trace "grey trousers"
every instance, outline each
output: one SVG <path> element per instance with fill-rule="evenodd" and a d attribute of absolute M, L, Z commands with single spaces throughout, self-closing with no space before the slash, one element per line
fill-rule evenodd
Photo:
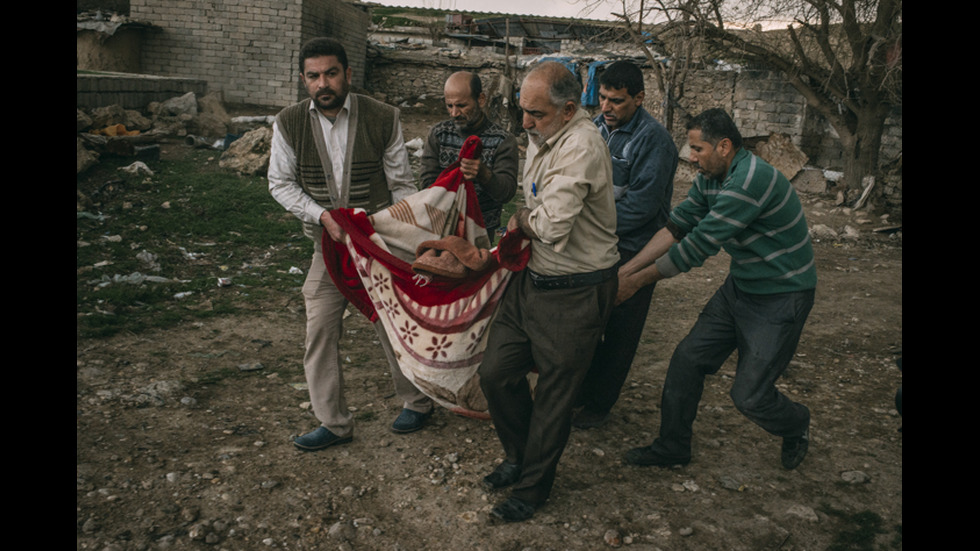
<path fill-rule="evenodd" d="M 601 284 L 570 289 L 540 290 L 535 287 L 526 269 L 513 276 L 489 333 L 487 350 L 479 370 L 481 386 L 488 401 L 490 413 L 507 460 L 522 466 L 522 475 L 512 492 L 513 496 L 534 505 L 540 505 L 548 498 L 555 478 L 558 463 L 569 437 L 574 402 L 614 303 L 618 280 L 614 277 Z M 538 376 L 533 395 L 526 376 L 533 368 L 537 368 Z"/>
<path fill-rule="evenodd" d="M 343 330 L 343 317 L 348 301 L 334 284 L 326 269 L 320 243 L 316 241 L 312 262 L 302 290 L 305 301 L 307 317 L 304 366 L 313 412 L 322 425 L 338 436 L 345 437 L 352 434 L 354 426 L 353 414 L 348 410 L 344 395 L 344 381 L 340 358 L 339 343 Z M 405 408 L 424 413 L 433 409 L 432 401 L 413 385 L 400 370 L 383 326 L 379 322 L 374 324 L 377 335 L 385 352 L 394 383 L 396 394 L 402 401 Z"/>
<path fill-rule="evenodd" d="M 806 406 L 792 401 L 775 387 L 775 382 L 783 374 L 795 352 L 805 323 L 814 301 L 814 290 L 768 295 L 751 294 L 740 291 L 730 275 L 705 307 L 690 332 L 677 347 L 671 359 L 663 390 L 660 434 L 652 446 L 653 450 L 668 457 L 686 459 L 691 457 L 692 429 L 703 390 L 705 376 L 716 373 L 732 352 L 738 350 L 738 361 L 730 395 L 739 412 L 776 437 L 800 436 L 809 427 L 810 413 Z"/>

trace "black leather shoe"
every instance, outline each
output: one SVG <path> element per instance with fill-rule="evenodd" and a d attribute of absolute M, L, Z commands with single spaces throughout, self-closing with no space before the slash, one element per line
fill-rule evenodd
<path fill-rule="evenodd" d="M 498 465 L 492 473 L 483 478 L 483 484 L 489 490 L 498 490 L 514 484 L 520 479 L 521 473 L 521 466 L 507 461 L 505 461 Z"/>
<path fill-rule="evenodd" d="M 294 439 L 294 446 L 303 451 L 318 451 L 334 445 L 338 445 L 348 443 L 352 441 L 352 436 L 341 437 L 336 435 L 326 428 L 322 426 L 315 430 Z"/>
<path fill-rule="evenodd" d="M 797 467 L 803 460 L 808 450 L 808 442 L 809 438 L 808 429 L 801 436 L 784 438 L 781 451 L 781 462 L 784 468 L 791 470 Z"/>
<path fill-rule="evenodd" d="M 535 507 L 515 497 L 511 497 L 493 508 L 490 513 L 492 522 L 518 522 L 526 520 L 532 517 L 535 511 Z"/>
<path fill-rule="evenodd" d="M 690 462 L 690 458 L 681 458 L 665 456 L 653 450 L 650 446 L 631 449 L 624 456 L 625 463 L 641 466 L 649 466 L 670 467 L 676 465 L 685 465 Z"/>
<path fill-rule="evenodd" d="M 414 432 L 420 430 L 425 424 L 432 414 L 431 410 L 425 413 L 417 412 L 406 408 L 402 410 L 394 422 L 391 428 L 392 432 L 400 434 L 405 434 Z"/>

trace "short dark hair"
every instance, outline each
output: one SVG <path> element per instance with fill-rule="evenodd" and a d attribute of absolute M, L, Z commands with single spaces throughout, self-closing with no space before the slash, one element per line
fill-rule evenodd
<path fill-rule="evenodd" d="M 625 88 L 630 96 L 635 96 L 645 89 L 642 71 L 638 66 L 631 62 L 623 60 L 619 60 L 609 65 L 601 74 L 599 78 L 600 85 L 610 89 L 615 89 L 617 90 Z"/>
<path fill-rule="evenodd" d="M 470 80 L 469 84 L 472 98 L 477 101 L 482 93 L 482 82 L 479 76 L 474 72 L 470 74 Z"/>
<path fill-rule="evenodd" d="M 728 138 L 735 148 L 742 148 L 742 137 L 732 118 L 723 110 L 719 108 L 713 108 L 705 111 L 696 116 L 687 123 L 686 127 L 688 131 L 697 129 L 701 131 L 701 139 L 710 143 L 714 146 L 724 138 Z"/>
<path fill-rule="evenodd" d="M 301 48 L 299 54 L 299 66 L 300 74 L 305 73 L 305 60 L 311 58 L 323 56 L 335 56 L 341 64 L 345 72 L 348 68 L 348 60 L 346 52 L 343 45 L 336 39 L 324 37 L 318 37 L 307 41 Z"/>

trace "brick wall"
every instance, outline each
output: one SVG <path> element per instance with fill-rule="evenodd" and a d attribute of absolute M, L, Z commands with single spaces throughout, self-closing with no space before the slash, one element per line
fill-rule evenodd
<path fill-rule="evenodd" d="M 225 102 L 275 106 L 285 106 L 303 97 L 297 65 L 298 50 L 304 41 L 315 36 L 332 36 L 344 42 L 354 70 L 355 84 L 362 82 L 368 17 L 364 11 L 340 0 L 251 0 L 245 3 L 234 0 L 130 0 L 130 14 L 133 19 L 154 24 L 161 30 L 146 35 L 141 60 L 141 73 L 208 80 L 209 91 L 222 91 Z"/>

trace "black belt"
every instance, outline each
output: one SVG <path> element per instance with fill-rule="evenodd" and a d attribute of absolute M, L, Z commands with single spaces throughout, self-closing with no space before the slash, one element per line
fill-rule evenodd
<path fill-rule="evenodd" d="M 545 276 L 528 269 L 528 273 L 535 288 L 542 290 L 551 290 L 575 288 L 600 284 L 615 276 L 618 272 L 616 265 L 612 267 L 594 272 L 554 276 Z"/>

